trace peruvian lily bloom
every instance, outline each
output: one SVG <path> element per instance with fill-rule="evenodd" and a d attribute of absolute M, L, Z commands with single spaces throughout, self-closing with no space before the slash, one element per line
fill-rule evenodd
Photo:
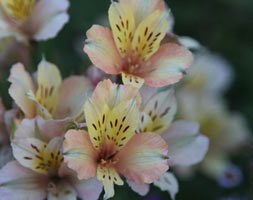
<path fill-rule="evenodd" d="M 62 81 L 60 73 L 58 69 L 54 64 L 50 63 L 43 59 L 39 64 L 38 68 L 37 77 L 37 82 L 33 81 L 32 77 L 26 72 L 23 65 L 19 63 L 14 65 L 11 69 L 11 73 L 9 79 L 8 79 L 11 83 L 9 90 L 10 95 L 23 112 L 26 118 L 33 118 L 38 115 L 39 115 L 46 119 L 61 119 L 71 117 L 78 121 L 83 121 L 83 113 L 80 111 L 82 108 L 86 99 L 86 92 L 93 87 L 92 86 L 89 80 L 81 76 L 72 76 Z"/>
<path fill-rule="evenodd" d="M 180 120 L 172 123 L 177 107 L 173 89 L 161 88 L 159 89 L 147 87 L 142 87 L 141 92 L 142 99 L 141 112 L 137 133 L 144 132 L 152 132 L 162 136 L 168 145 L 169 167 L 184 166 L 190 166 L 200 162 L 206 154 L 209 146 L 209 141 L 207 137 L 199 133 L 199 126 L 197 123 L 188 121 Z M 168 191 L 170 194 L 172 199 L 175 199 L 175 195 L 177 194 L 179 186 L 175 177 L 171 172 L 167 172 L 153 183 L 163 191 Z M 140 195 L 146 195 L 149 190 L 149 185 L 137 185 L 130 182 L 130 186 Z"/>
<path fill-rule="evenodd" d="M 121 74 L 123 83 L 132 85 L 139 88 L 144 84 L 155 87 L 160 87 L 178 82 L 182 77 L 185 71 L 192 62 L 192 55 L 187 49 L 176 44 L 170 43 L 164 44 L 160 46 L 160 42 L 164 37 L 168 28 L 169 22 L 168 13 L 163 0 L 150 0 L 146 1 L 136 0 L 121 0 L 118 2 L 112 2 L 109 11 L 109 20 L 112 30 L 98 25 L 92 26 L 87 32 L 87 38 L 84 50 L 88 55 L 94 65 L 109 74 Z"/>
<path fill-rule="evenodd" d="M 160 177 L 168 169 L 167 150 L 167 145 L 163 139 L 159 135 L 149 132 L 136 134 L 135 131 L 137 127 L 139 119 L 139 115 L 138 102 L 136 105 L 136 99 L 139 91 L 131 86 L 113 84 L 108 79 L 98 84 L 92 96 L 85 104 L 84 110 L 87 123 L 88 131 L 82 130 L 70 130 L 66 133 L 63 145 L 64 153 L 64 157 L 69 167 L 77 172 L 79 179 L 87 179 L 96 176 L 103 183 L 105 192 L 104 199 L 110 198 L 114 196 L 114 184 L 119 185 L 123 185 L 123 181 L 120 175 L 123 175 L 127 180 L 138 184 L 151 183 Z"/>
<path fill-rule="evenodd" d="M 30 40 L 37 40 L 35 41 L 47 40 L 55 37 L 62 28 L 68 21 L 69 17 L 66 11 L 69 6 L 69 2 L 66 0 L 1 0 L 0 5 L 0 38 L 11 36 L 14 36 L 18 40 L 26 43 Z"/>
<path fill-rule="evenodd" d="M 187 89 L 200 93 L 210 93 L 218 96 L 222 95 L 231 84 L 233 77 L 233 73 L 232 68 L 226 60 L 220 56 L 212 53 L 206 50 L 207 51 L 199 52 L 195 53 L 195 57 L 194 61 L 189 70 L 187 75 L 180 86 Z"/>
<path fill-rule="evenodd" d="M 210 139 L 210 145 L 208 153 L 197 169 L 201 170 L 203 172 L 211 178 L 216 179 L 220 177 L 224 172 L 228 165 L 230 165 L 229 158 L 229 154 L 235 150 L 239 146 L 246 142 L 250 137 L 250 132 L 247 126 L 245 119 L 241 115 L 237 113 L 229 112 L 226 107 L 224 102 L 219 98 L 207 92 L 206 93 L 194 91 L 184 88 L 179 91 L 177 95 L 179 104 L 179 116 L 188 120 L 198 121 L 200 125 L 200 131 Z"/>
<path fill-rule="evenodd" d="M 78 196 L 83 199 L 96 200 L 102 191 L 102 185 L 98 180 L 94 179 L 80 181 L 76 178 L 76 174 L 63 163 L 63 157 L 61 148 L 63 139 L 62 135 L 64 132 L 64 127 L 57 123 L 53 122 L 46 122 L 40 119 L 34 120 L 24 119 L 15 133 L 15 137 L 12 141 L 13 154 L 16 160 L 8 163 L 0 170 L 0 190 L 1 198 L 9 200 L 14 199 L 26 200 L 29 199 L 43 200 L 47 198 L 49 200 L 70 200 L 74 200 Z"/>

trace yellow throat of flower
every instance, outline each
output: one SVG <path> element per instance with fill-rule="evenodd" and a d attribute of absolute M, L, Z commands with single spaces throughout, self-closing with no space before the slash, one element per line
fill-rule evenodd
<path fill-rule="evenodd" d="M 9 16 L 18 21 L 25 21 L 31 14 L 31 13 L 36 1 L 34 0 L 1 0 L 1 6 L 2 6 L 4 10 Z"/>

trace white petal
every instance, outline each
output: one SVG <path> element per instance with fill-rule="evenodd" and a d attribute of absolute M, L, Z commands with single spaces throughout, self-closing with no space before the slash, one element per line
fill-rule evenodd
<path fill-rule="evenodd" d="M 174 200 L 176 195 L 177 194 L 179 190 L 179 186 L 176 178 L 172 173 L 168 172 L 166 173 L 158 180 L 154 182 L 154 185 L 158 187 L 163 191 L 165 191 L 169 192 L 172 199 Z"/>
<path fill-rule="evenodd" d="M 46 181 L 45 177 L 41 176 L 27 168 L 22 167 L 17 161 L 14 161 L 10 162 L 6 165 L 0 170 L 0 189 L 1 199 L 8 200 L 13 200 L 17 199 L 24 200 L 22 199 L 31 200 L 42 200 L 46 198 Z"/>
<path fill-rule="evenodd" d="M 68 21 L 69 17 L 66 11 L 69 6 L 69 2 L 66 0 L 40 0 L 35 6 L 30 21 L 32 29 L 34 29 L 35 33 L 34 38 L 36 40 L 46 40 L 55 37 L 57 34 Z"/>
<path fill-rule="evenodd" d="M 199 125 L 196 123 L 188 121 L 184 121 L 182 120 L 176 122 L 172 124 L 168 130 L 162 135 L 166 142 L 167 142 L 169 151 L 169 161 L 170 165 L 183 165 L 187 166 L 195 164 L 199 162 L 203 159 L 207 152 L 209 144 L 209 140 L 206 136 L 199 134 Z"/>
<path fill-rule="evenodd" d="M 130 186 L 132 190 L 142 196 L 148 195 L 146 194 L 148 193 L 150 189 L 150 185 L 148 184 L 138 184 L 134 182 L 127 180 L 128 185 Z"/>

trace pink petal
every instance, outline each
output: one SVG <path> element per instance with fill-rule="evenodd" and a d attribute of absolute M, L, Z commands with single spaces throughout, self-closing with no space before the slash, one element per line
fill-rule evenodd
<path fill-rule="evenodd" d="M 14 161 L 10 162 L 6 165 L 0 170 L 0 189 L 1 199 L 8 200 L 21 199 L 32 200 L 36 199 L 37 200 L 41 200 L 45 199 L 47 194 L 46 191 L 47 184 L 46 183 L 46 177 L 42 176 L 37 173 L 34 172 L 29 169 L 22 167 L 17 161 Z"/>
<path fill-rule="evenodd" d="M 176 178 L 172 173 L 168 172 L 166 172 L 163 176 L 159 177 L 161 178 L 157 180 L 154 182 L 154 185 L 161 189 L 162 191 L 166 191 L 169 192 L 172 199 L 175 200 L 175 197 L 179 190 L 179 186 Z"/>
<path fill-rule="evenodd" d="M 9 93 L 16 103 L 25 114 L 27 118 L 33 118 L 35 115 L 36 109 L 35 111 L 35 106 L 34 102 L 27 98 L 27 92 L 34 91 L 34 87 L 32 79 L 29 74 L 25 71 L 24 66 L 20 63 L 19 63 L 12 66 L 11 71 L 10 77 L 8 79 L 11 83 L 11 85 L 9 89 Z"/>
<path fill-rule="evenodd" d="M 68 117 L 76 117 L 80 115 L 81 113 L 79 112 L 83 112 L 83 106 L 87 98 L 88 97 L 87 92 L 91 90 L 93 87 L 91 83 L 88 79 L 83 76 L 71 76 L 63 81 L 60 90 L 59 104 L 56 111 L 55 116 L 62 119 Z"/>
<path fill-rule="evenodd" d="M 168 170 L 168 164 L 167 155 L 168 151 L 167 149 L 167 145 L 163 139 L 159 135 L 151 133 L 141 133 L 133 136 L 132 138 L 120 152 L 116 156 L 119 160 L 118 164 L 114 167 L 129 180 L 134 182 L 138 184 L 151 183 L 158 178 L 164 173 Z"/>
<path fill-rule="evenodd" d="M 187 49 L 176 44 L 168 43 L 161 46 L 157 52 L 141 66 L 139 71 L 137 72 L 139 76 L 145 79 L 145 84 L 149 86 L 156 87 L 160 87 L 173 84 L 177 82 L 182 78 L 185 71 L 191 64 L 193 59 L 191 52 L 187 50 Z"/>
<path fill-rule="evenodd" d="M 99 197 L 102 191 L 103 187 L 100 181 L 99 181 L 95 178 L 93 178 L 91 179 L 79 181 L 74 184 L 74 186 L 76 190 L 78 195 L 81 199 L 92 200 L 97 200 Z"/>
<path fill-rule="evenodd" d="M 131 189 L 137 193 L 142 196 L 146 196 L 148 193 L 150 189 L 150 185 L 148 184 L 136 184 L 136 183 L 131 181 L 127 181 L 128 185 L 132 188 Z"/>
<path fill-rule="evenodd" d="M 108 29 L 98 25 L 93 25 L 87 32 L 87 37 L 86 44 L 84 47 L 84 52 L 87 53 L 90 59 L 94 65 L 109 74 L 116 74 L 120 73 L 121 58 L 119 53 L 114 42 L 113 36 L 111 31 Z"/>
<path fill-rule="evenodd" d="M 35 124 L 36 120 L 34 119 L 24 119 L 17 128 L 14 135 L 14 139 L 17 140 L 29 138 L 36 137 Z"/>
<path fill-rule="evenodd" d="M 198 124 L 194 122 L 180 120 L 172 124 L 168 130 L 162 135 L 163 137 L 166 141 L 168 145 L 169 151 L 169 161 L 170 165 L 183 165 L 187 166 L 195 164 L 201 161 L 207 153 L 209 145 L 209 139 L 205 136 L 200 134 L 199 131 L 199 126 Z"/>
<path fill-rule="evenodd" d="M 88 179 L 93 177 L 96 175 L 97 165 L 97 158 L 98 154 L 97 153 L 93 147 L 88 134 L 86 131 L 80 130 L 70 130 L 65 134 L 65 139 L 63 143 L 64 158 L 68 165 L 68 167 L 76 171 L 79 179 Z"/>
<path fill-rule="evenodd" d="M 52 38 L 54 38 L 62 28 L 68 21 L 69 17 L 66 11 L 69 6 L 69 2 L 66 0 L 41 0 L 36 3 L 36 4 L 33 10 L 33 12 L 29 22 L 30 30 L 34 31 L 34 36 L 32 37 L 36 40 L 46 40 Z"/>
<path fill-rule="evenodd" d="M 52 120 L 54 119 L 48 120 L 44 120 L 43 118 L 39 117 L 37 117 L 36 120 L 38 127 L 38 128 L 41 133 L 41 137 L 42 137 L 44 141 L 49 141 L 55 137 L 62 136 L 66 132 L 67 126 L 68 126 L 70 121 L 69 119 L 57 120 Z"/>

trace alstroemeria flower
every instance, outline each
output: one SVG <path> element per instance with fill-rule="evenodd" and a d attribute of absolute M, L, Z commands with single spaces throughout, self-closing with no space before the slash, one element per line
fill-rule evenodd
<path fill-rule="evenodd" d="M 68 0 L 1 0 L 0 5 L 0 38 L 8 37 L 9 36 L 14 36 L 18 40 L 25 42 L 29 40 L 38 40 L 36 41 L 51 39 L 49 38 L 54 38 L 57 34 L 68 21 L 69 17 L 66 11 L 69 6 Z"/>
<path fill-rule="evenodd" d="M 168 169 L 167 150 L 167 145 L 159 135 L 149 132 L 136 134 L 135 131 L 137 127 L 139 119 L 139 111 L 136 102 L 136 97 L 138 90 L 130 86 L 112 84 L 108 79 L 98 84 L 92 97 L 85 104 L 84 110 L 88 129 L 88 132 L 84 130 L 69 130 L 66 134 L 63 146 L 65 159 L 69 167 L 77 172 L 79 179 L 87 179 L 96 176 L 103 183 L 105 191 L 104 200 L 114 196 L 114 184 L 123 185 L 123 181 L 120 176 L 121 174 L 128 180 L 138 184 L 151 183 L 160 177 Z"/>
<path fill-rule="evenodd" d="M 1 198 L 8 199 L 18 199 L 22 200 L 31 199 L 42 200 L 46 198 L 50 200 L 61 199 L 74 199 L 78 196 L 84 199 L 97 200 L 102 190 L 102 185 L 98 180 L 94 179 L 84 181 L 80 181 L 76 178 L 76 174 L 63 163 L 63 157 L 61 149 L 63 138 L 59 134 L 59 133 L 63 134 L 65 132 L 60 131 L 59 124 L 55 122 L 46 122 L 42 120 L 39 123 L 35 120 L 30 120 L 24 119 L 15 133 L 15 137 L 12 142 L 13 155 L 17 160 L 10 162 L 0 170 L 0 188 Z"/>
<path fill-rule="evenodd" d="M 207 152 L 209 144 L 209 141 L 207 137 L 199 133 L 199 128 L 198 124 L 193 122 L 180 120 L 172 123 L 175 114 L 177 109 L 177 106 L 173 90 L 165 88 L 158 89 L 147 87 L 143 87 L 140 91 L 144 100 L 141 106 L 142 113 L 141 113 L 137 132 L 153 132 L 161 135 L 168 145 L 169 164 L 171 167 L 176 166 L 189 166 L 198 163 L 203 159 Z M 168 191 L 173 199 L 174 199 L 178 191 L 178 184 L 175 176 L 171 173 L 167 171 L 160 179 L 155 181 L 154 185 L 158 186 L 163 191 Z M 149 190 L 148 185 L 138 185 L 134 186 L 131 182 L 130 184 L 135 191 L 141 195 L 146 195 Z"/>
<path fill-rule="evenodd" d="M 130 84 L 137 87 L 141 87 L 144 82 L 147 86 L 160 87 L 178 82 L 182 77 L 184 72 L 192 62 L 192 54 L 186 49 L 176 44 L 170 43 L 164 44 L 160 46 L 160 42 L 165 36 L 169 23 L 168 13 L 163 0 L 152 0 L 145 1 L 137 0 L 133 1 L 121 0 L 118 2 L 112 2 L 109 11 L 109 20 L 112 30 L 98 25 L 92 26 L 87 32 L 87 38 L 84 50 L 88 55 L 94 65 L 109 74 L 122 74 L 122 79 L 124 84 Z"/>
<path fill-rule="evenodd" d="M 219 95 L 223 94 L 225 90 L 229 87 L 233 78 L 233 73 L 229 64 L 225 59 L 218 55 L 213 54 L 207 50 L 203 52 L 199 52 L 195 54 L 195 58 L 193 63 L 187 75 L 180 86 L 196 92 L 212 93 L 212 95 Z"/>
<path fill-rule="evenodd" d="M 230 152 L 249 138 L 250 134 L 244 118 L 240 115 L 236 113 L 229 112 L 226 107 L 222 99 L 218 98 L 214 96 L 209 93 L 198 92 L 184 88 L 179 91 L 177 95 L 179 104 L 179 116 L 188 120 L 198 121 L 200 125 L 200 132 L 208 137 L 210 141 L 210 145 L 209 150 L 207 155 L 201 164 L 199 169 L 206 173 L 210 177 L 215 179 L 221 175 L 229 164 L 229 160 L 228 156 Z"/>
<path fill-rule="evenodd" d="M 92 88 L 90 81 L 82 76 L 72 76 L 66 79 L 62 83 L 62 79 L 58 68 L 54 64 L 50 63 L 43 59 L 39 64 L 38 68 L 37 77 L 37 82 L 34 82 L 31 76 L 24 70 L 24 66 L 19 63 L 12 67 L 10 76 L 8 80 L 12 83 L 9 89 L 9 93 L 16 103 L 24 113 L 26 118 L 33 118 L 37 115 L 39 115 L 46 119 L 54 118 L 55 119 L 62 119 L 67 117 L 71 117 L 79 121 L 83 119 L 82 108 L 86 99 L 86 92 Z"/>

